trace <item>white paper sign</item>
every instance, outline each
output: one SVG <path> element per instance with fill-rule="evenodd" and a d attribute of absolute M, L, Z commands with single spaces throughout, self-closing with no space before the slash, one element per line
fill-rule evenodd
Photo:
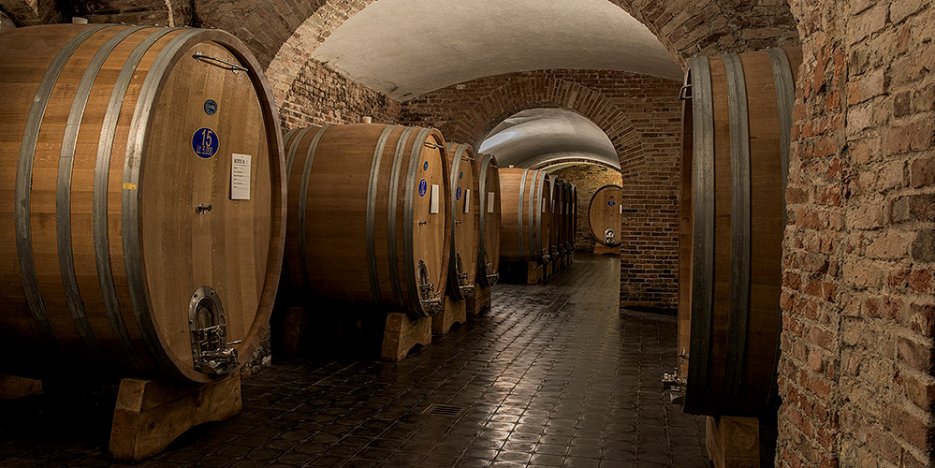
<path fill-rule="evenodd" d="M 231 180 L 231 200 L 250 200 L 251 186 L 251 177 L 252 155 L 232 153 Z"/>
<path fill-rule="evenodd" d="M 495 211 L 494 207 L 495 199 L 495 193 L 493 192 L 488 192 L 487 197 L 487 212 L 490 213 L 494 213 Z"/>
<path fill-rule="evenodd" d="M 431 187 L 430 208 L 430 214 L 439 214 L 439 194 L 440 186 L 434 183 Z"/>
<path fill-rule="evenodd" d="M 471 199 L 471 189 L 467 189 L 465 190 L 464 199 L 464 211 L 465 215 L 470 213 Z"/>
<path fill-rule="evenodd" d="M 623 208 L 621 204 L 619 207 L 619 213 L 622 214 L 623 210 Z"/>

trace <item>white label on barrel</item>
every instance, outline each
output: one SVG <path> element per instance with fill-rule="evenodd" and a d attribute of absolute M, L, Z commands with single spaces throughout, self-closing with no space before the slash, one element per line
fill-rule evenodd
<path fill-rule="evenodd" d="M 541 204 L 541 212 L 544 213 L 546 212 L 546 208 L 547 204 L 546 205 L 545 200 L 544 198 Z"/>
<path fill-rule="evenodd" d="M 623 207 L 621 204 L 619 207 L 619 212 L 621 215 L 623 211 Z"/>
<path fill-rule="evenodd" d="M 251 155 L 232 153 L 231 180 L 231 200 L 250 200 L 251 176 Z"/>
<path fill-rule="evenodd" d="M 469 212 L 470 214 L 471 198 L 471 189 L 467 189 L 465 190 L 464 201 L 465 205 L 464 206 L 464 213 L 468 214 Z"/>
<path fill-rule="evenodd" d="M 440 186 L 436 184 L 431 185 L 430 208 L 430 214 L 438 214 L 440 205 L 439 202 L 439 192 Z"/>
<path fill-rule="evenodd" d="M 494 213 L 495 211 L 494 207 L 495 199 L 495 193 L 493 192 L 488 192 L 487 199 L 486 204 L 487 202 L 487 212 L 490 213 Z"/>

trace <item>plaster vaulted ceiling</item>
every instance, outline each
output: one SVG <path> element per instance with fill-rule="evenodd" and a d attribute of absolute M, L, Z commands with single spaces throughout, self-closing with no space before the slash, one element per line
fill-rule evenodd
<path fill-rule="evenodd" d="M 515 114 L 493 129 L 481 146 L 479 152 L 494 154 L 497 158 L 500 166 L 534 167 L 566 161 L 574 161 L 579 163 L 585 159 L 620 169 L 619 160 L 612 142 L 598 126 L 588 119 L 574 112 L 560 109 L 530 109 Z"/>
<path fill-rule="evenodd" d="M 358 82 L 403 101 L 440 88 L 477 78 L 513 72 L 543 69 L 607 69 L 622 70 L 679 80 L 683 73 L 661 43 L 649 30 L 618 6 L 607 0 L 381 0 L 372 4 L 343 23 L 313 52 L 313 57 Z"/>

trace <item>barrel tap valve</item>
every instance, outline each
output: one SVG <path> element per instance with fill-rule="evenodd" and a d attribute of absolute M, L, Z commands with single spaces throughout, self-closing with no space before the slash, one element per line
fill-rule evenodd
<path fill-rule="evenodd" d="M 663 387 L 663 393 L 668 395 L 670 403 L 683 403 L 685 395 L 686 381 L 684 377 L 679 375 L 678 368 L 671 373 L 664 373 L 661 380 Z"/>
<path fill-rule="evenodd" d="M 443 310 L 443 305 L 440 297 L 433 296 L 434 284 L 430 281 L 427 267 L 422 259 L 419 262 L 419 291 L 420 301 L 425 310 L 431 314 L 435 314 Z"/>

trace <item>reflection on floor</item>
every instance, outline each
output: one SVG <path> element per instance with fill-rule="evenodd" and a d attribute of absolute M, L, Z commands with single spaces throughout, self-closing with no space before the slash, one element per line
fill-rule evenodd
<path fill-rule="evenodd" d="M 680 467 L 705 466 L 702 419 L 682 414 L 678 406 L 666 403 L 658 378 L 675 365 L 675 318 L 646 313 L 616 311 L 619 264 L 615 258 L 579 256 L 572 270 L 545 286 L 498 285 L 494 290 L 494 308 L 469 325 L 446 336 L 398 364 L 361 360 L 337 360 L 322 364 L 295 362 L 275 365 L 244 384 L 244 413 L 225 423 L 205 425 L 190 432 L 163 453 L 140 466 L 355 466 L 663 466 Z M 98 395 L 47 396 L 0 404 L 0 466 L 107 466 L 106 441 L 113 396 Z"/>

